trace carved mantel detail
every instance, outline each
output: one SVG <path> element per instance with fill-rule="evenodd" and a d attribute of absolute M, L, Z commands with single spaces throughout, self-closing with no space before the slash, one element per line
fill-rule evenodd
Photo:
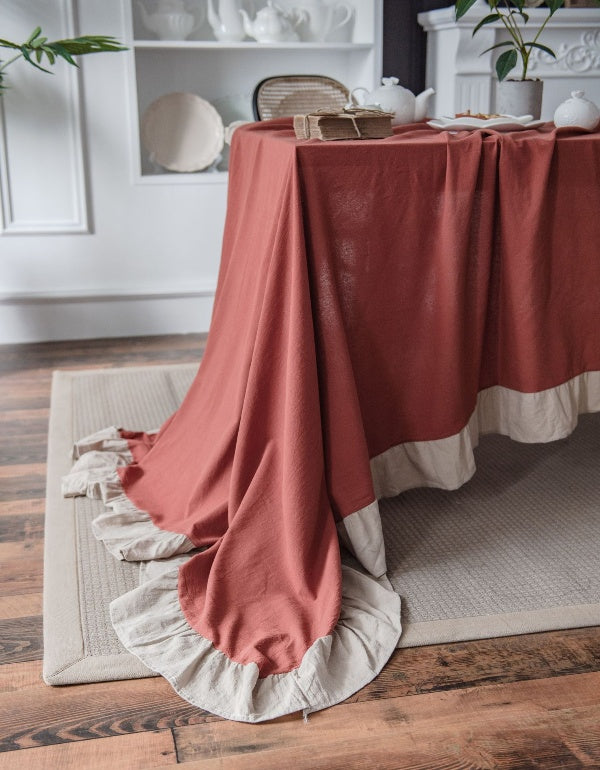
<path fill-rule="evenodd" d="M 583 31 L 580 38 L 580 42 L 571 44 L 565 43 L 560 44 L 555 50 L 557 59 L 538 49 L 533 49 L 529 62 L 529 68 L 532 72 L 541 67 L 576 73 L 600 74 L 600 29 Z"/>

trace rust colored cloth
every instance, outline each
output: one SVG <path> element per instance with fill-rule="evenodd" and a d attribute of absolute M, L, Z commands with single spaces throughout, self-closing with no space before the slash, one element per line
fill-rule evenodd
<path fill-rule="evenodd" d="M 526 393 L 550 389 L 581 373 L 600 369 L 600 135 L 557 133 L 553 126 L 513 133 L 437 132 L 423 124 L 405 125 L 384 141 L 296 141 L 290 120 L 254 124 L 236 129 L 232 147 L 228 207 L 219 280 L 208 344 L 198 375 L 178 412 L 162 428 L 153 445 L 149 438 L 128 436 L 135 462 L 120 472 L 125 494 L 161 528 L 186 535 L 195 545 L 207 547 L 180 567 L 179 598 L 188 623 L 236 663 L 256 662 L 263 677 L 293 670 L 314 641 L 331 633 L 340 614 L 340 556 L 335 522 L 374 502 L 369 459 L 404 442 L 438 439 L 456 434 L 469 422 L 479 391 L 497 384 Z"/>

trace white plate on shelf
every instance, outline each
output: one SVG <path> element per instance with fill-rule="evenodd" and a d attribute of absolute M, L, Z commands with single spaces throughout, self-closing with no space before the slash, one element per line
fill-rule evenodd
<path fill-rule="evenodd" d="M 224 126 L 220 115 L 210 103 L 193 93 L 173 92 L 162 96 L 152 102 L 142 117 L 141 126 L 141 139 L 152 161 L 169 170 L 180 172 L 193 172 L 205 169 L 215 162 L 223 149 L 224 139 Z"/>
<path fill-rule="evenodd" d="M 452 131 L 486 129 L 492 129 L 496 131 L 509 131 L 533 129 L 543 125 L 545 121 L 541 120 L 533 120 L 531 115 L 518 116 L 506 115 L 502 115 L 494 118 L 485 119 L 468 116 L 456 118 L 442 117 L 428 121 L 428 125 L 438 130 L 447 130 Z"/>

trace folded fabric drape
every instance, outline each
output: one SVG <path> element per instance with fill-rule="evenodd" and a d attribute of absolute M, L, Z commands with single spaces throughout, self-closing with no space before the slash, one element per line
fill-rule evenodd
<path fill-rule="evenodd" d="M 377 498 L 420 483 L 457 487 L 474 472 L 472 449 L 481 431 L 504 431 L 520 440 L 551 440 L 573 429 L 578 412 L 600 410 L 600 216 L 600 137 L 545 129 L 507 134 L 474 132 L 438 133 L 422 124 L 398 127 L 390 139 L 324 143 L 296 140 L 290 119 L 241 126 L 233 138 L 227 215 L 219 280 L 209 338 L 199 373 L 180 408 L 155 435 L 115 430 L 81 443 L 73 474 L 65 479 L 65 493 L 103 496 L 108 512 L 94 523 L 96 533 L 118 557 L 142 560 L 191 555 L 113 603 L 110 617 L 124 645 L 165 678 L 190 702 L 233 720 L 258 721 L 300 709 L 309 712 L 345 699 L 379 673 L 400 636 L 400 600 L 387 583 Z M 338 532 L 365 567 L 365 574 L 341 565 Z"/>

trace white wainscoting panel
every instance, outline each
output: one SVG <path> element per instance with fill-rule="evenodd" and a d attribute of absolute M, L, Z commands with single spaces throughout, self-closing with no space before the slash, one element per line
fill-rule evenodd
<path fill-rule="evenodd" d="M 59 59 L 49 75 L 41 73 L 22 60 L 7 67 L 6 74 L 8 88 L 0 102 L 0 188 L 2 216 L 2 236 L 11 235 L 89 232 L 89 224 L 84 152 L 79 70 Z M 36 17 L 45 34 L 52 39 L 73 37 L 76 32 L 74 0 L 47 0 L 36 5 Z M 23 0 L 2 0 L 2 36 L 17 42 L 26 39 L 33 30 L 23 26 Z"/>

